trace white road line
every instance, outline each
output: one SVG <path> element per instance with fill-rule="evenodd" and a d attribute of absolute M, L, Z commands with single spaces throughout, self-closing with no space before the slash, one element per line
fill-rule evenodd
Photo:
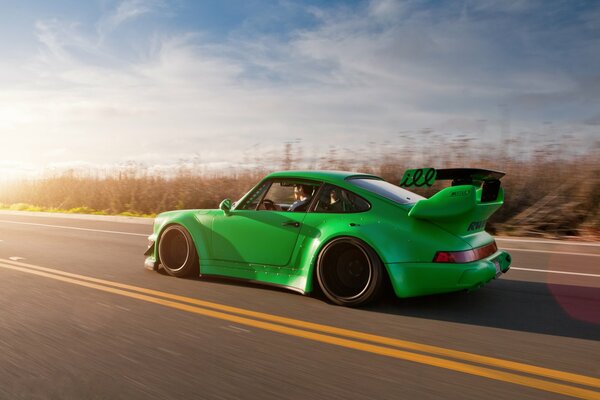
<path fill-rule="evenodd" d="M 0 215 L 10 215 L 32 217 L 63 219 L 92 220 L 99 221 L 125 223 L 132 224 L 152 225 L 154 218 L 121 216 L 115 215 L 102 215 L 80 214 L 64 213 L 42 212 L 17 211 L 7 210 L 0 210 Z"/>
<path fill-rule="evenodd" d="M 530 243 L 551 244 L 558 245 L 579 246 L 600 247 L 600 243 L 595 242 L 591 243 L 585 242 L 574 242 L 567 240 L 549 240 L 527 239 L 508 238 L 500 237 L 495 237 L 495 241 L 515 242 Z"/>
<path fill-rule="evenodd" d="M 248 333 L 252 332 L 251 331 L 237 326 L 231 325 L 226 326 L 228 327 L 223 327 L 221 328 L 231 330 L 238 331 Z"/>
<path fill-rule="evenodd" d="M 25 260 L 25 258 L 16 256 L 11 256 L 13 257 L 9 257 L 10 260 L 15 261 Z"/>
<path fill-rule="evenodd" d="M 178 356 L 182 356 L 182 354 L 172 350 L 162 347 L 155 347 L 159 350 L 171 355 Z"/>
<path fill-rule="evenodd" d="M 69 226 L 55 225 L 43 224 L 23 222 L 0 220 L 0 223 L 20 224 L 23 225 L 39 226 L 57 228 L 77 230 L 84 231 L 88 231 L 106 233 L 118 234 L 136 236 L 143 236 L 147 238 L 148 234 L 144 234 L 127 232 L 118 231 L 102 230 L 86 228 L 73 227 Z"/>
<path fill-rule="evenodd" d="M 582 253 L 572 252 L 550 251 L 543 250 L 525 249 L 513 248 L 501 247 L 502 250 L 515 251 L 529 252 L 540 253 L 558 254 L 565 255 L 582 256 L 591 257 L 600 257 L 600 254 Z"/>
<path fill-rule="evenodd" d="M 579 273 L 575 272 L 557 271 L 549 270 L 533 269 L 525 268 L 511 267 L 510 270 L 517 270 L 534 272 L 551 273 L 556 274 L 573 275 L 580 276 L 595 277 L 600 278 L 600 274 Z"/>

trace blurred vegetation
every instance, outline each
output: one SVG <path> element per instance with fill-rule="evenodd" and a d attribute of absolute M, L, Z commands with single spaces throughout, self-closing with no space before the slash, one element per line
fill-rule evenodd
<path fill-rule="evenodd" d="M 400 134 L 397 142 L 369 143 L 362 149 L 336 148 L 307 151 L 299 140 L 285 143 L 280 150 L 267 154 L 255 154 L 244 164 L 221 171 L 202 169 L 197 161 L 184 160 L 166 172 L 158 173 L 150 167 L 142 164 L 130 163 L 124 168 L 102 174 L 73 170 L 56 173 L 37 179 L 25 179 L 0 186 L 0 208 L 35 211 L 52 211 L 112 215 L 153 216 L 163 211 L 177 209 L 216 208 L 223 198 L 238 199 L 269 171 L 284 169 L 312 169 L 351 170 L 375 174 L 397 184 L 406 168 L 427 167 L 447 168 L 452 167 L 471 167 L 495 169 L 507 172 L 502 181 L 506 193 L 505 204 L 489 221 L 487 229 L 495 233 L 532 236 L 576 236 L 600 239 L 600 142 L 591 143 L 583 150 L 574 150 L 573 138 L 567 136 L 535 147 L 521 139 L 505 140 L 501 146 L 484 143 L 467 136 L 458 136 L 451 139 L 435 134 L 430 130 L 422 130 L 417 135 Z M 430 195 L 437 187 L 420 194 Z M 400 143 L 418 143 L 405 146 Z"/>

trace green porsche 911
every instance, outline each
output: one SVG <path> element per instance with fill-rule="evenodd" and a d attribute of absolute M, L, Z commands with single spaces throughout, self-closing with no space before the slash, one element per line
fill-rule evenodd
<path fill-rule="evenodd" d="M 479 169 L 427 169 L 406 170 L 400 186 L 430 186 L 435 180 L 451 180 L 453 184 L 426 198 L 372 175 L 349 172 L 327 171 L 286 171 L 269 174 L 237 202 L 233 203 L 228 199 L 222 201 L 218 210 L 180 210 L 161 213 L 155 220 L 145 263 L 146 267 L 155 270 L 162 267 L 168 274 L 179 277 L 199 274 L 229 277 L 277 285 L 309 294 L 318 286 L 329 300 L 337 305 L 358 306 L 373 300 L 382 290 L 383 283 L 388 279 L 397 297 L 408 297 L 478 288 L 508 270 L 511 262 L 510 254 L 498 250 L 494 240 L 484 229 L 488 218 L 503 204 L 504 194 L 499 181 L 504 173 Z"/>

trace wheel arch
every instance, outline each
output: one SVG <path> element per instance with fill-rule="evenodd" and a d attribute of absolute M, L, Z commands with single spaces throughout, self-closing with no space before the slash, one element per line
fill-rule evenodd
<path fill-rule="evenodd" d="M 380 251 L 373 243 L 372 241 L 360 234 L 357 235 L 356 232 L 340 232 L 334 234 L 319 242 L 310 256 L 310 262 L 308 268 L 305 291 L 307 293 L 313 292 L 318 285 L 316 281 L 317 278 L 315 272 L 318 259 L 324 247 L 333 241 L 339 239 L 348 238 L 358 240 L 371 249 L 379 260 L 385 272 L 384 278 L 389 284 L 391 281 L 391 277 L 389 273 L 387 265 L 381 256 Z"/>
<path fill-rule="evenodd" d="M 200 261 L 209 257 L 209 241 L 211 237 L 208 233 L 209 231 L 202 221 L 200 221 L 192 215 L 184 214 L 179 215 L 165 219 L 160 226 L 156 234 L 156 243 L 155 247 L 156 251 L 156 258 L 157 262 L 160 262 L 160 257 L 158 252 L 159 244 L 163 234 L 168 227 L 174 225 L 179 225 L 186 229 L 192 238 L 193 243 Z"/>

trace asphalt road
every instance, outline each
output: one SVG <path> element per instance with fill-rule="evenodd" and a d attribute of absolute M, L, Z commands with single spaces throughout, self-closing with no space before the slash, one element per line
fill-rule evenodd
<path fill-rule="evenodd" d="M 39 214 L 0 212 L 0 399 L 418 399 L 531 399 L 600 398 L 600 244 L 545 241 L 497 240 L 500 247 L 510 249 L 514 262 L 511 271 L 478 291 L 400 300 L 389 296 L 369 308 L 349 309 L 330 305 L 323 300 L 273 288 L 222 279 L 177 279 L 142 268 L 143 256 L 151 226 L 144 220 L 87 219 Z"/>

